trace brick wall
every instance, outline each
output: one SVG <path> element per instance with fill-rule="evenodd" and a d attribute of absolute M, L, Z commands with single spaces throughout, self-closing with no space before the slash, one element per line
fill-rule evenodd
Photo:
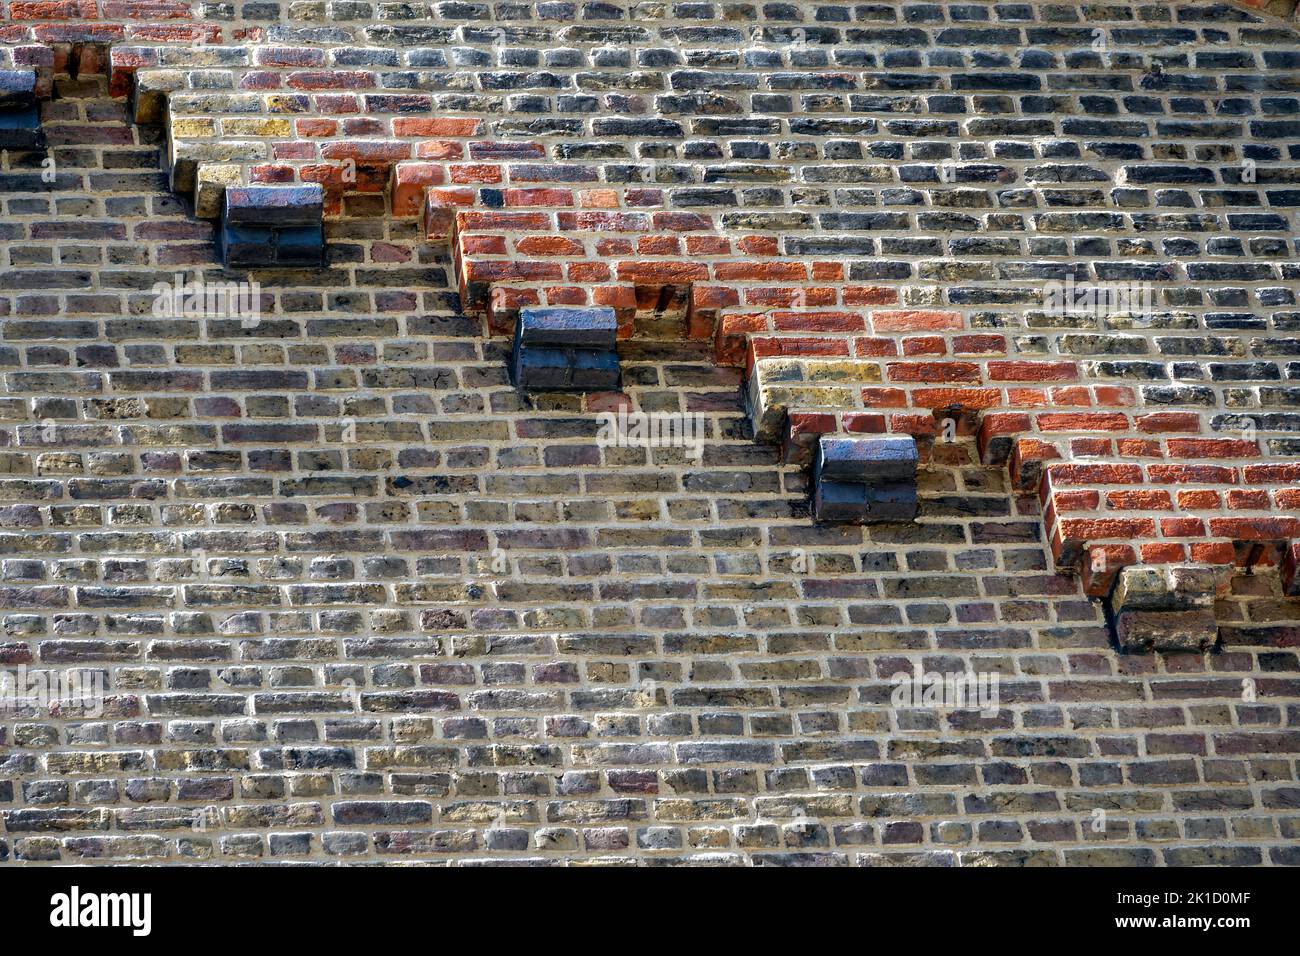
<path fill-rule="evenodd" d="M 9 151 L 0 170 L 0 359 L 4 364 L 0 663 L 44 673 L 93 668 L 108 681 L 104 713 L 33 706 L 0 720 L 0 856 L 20 861 L 362 859 L 809 863 L 1296 863 L 1297 601 L 1288 597 L 1300 510 L 1296 393 L 1297 32 L 1278 17 L 1228 5 L 830 4 L 54 4 L 8 3 L 0 30 L 0 65 L 39 73 L 47 154 Z M 158 314 L 155 284 L 181 270 L 223 281 L 214 224 L 226 186 L 286 182 L 323 184 L 327 267 L 256 271 L 261 319 Z M 812 521 L 807 467 L 817 436 L 913 434 L 921 454 L 918 519 L 858 526 Z M 509 384 L 507 332 L 529 306 L 613 306 L 620 320 L 621 393 L 526 394 Z M 1132 563 L 1192 565 L 1213 578 L 1210 652 L 1120 654 L 1104 599 Z M 703 453 L 600 444 L 597 413 L 619 408 L 704 416 Z M 896 673 L 996 673 L 1001 699 L 993 713 L 894 704 Z M 1151 308 L 1065 316 L 1044 306 L 1049 282 L 1144 282 Z"/>

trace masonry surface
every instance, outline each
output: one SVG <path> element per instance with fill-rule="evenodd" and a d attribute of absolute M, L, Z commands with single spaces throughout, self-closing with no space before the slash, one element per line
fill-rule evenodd
<path fill-rule="evenodd" d="M 1300 226 L 1300 36 L 1287 4 L 1103 6 L 1037 3 L 250 3 L 0 2 L 6 152 L 0 158 L 0 675 L 102 674 L 107 694 L 92 711 L 66 700 L 0 699 L 0 860 L 9 863 L 482 862 L 791 865 L 1294 865 L 1300 862 L 1300 601 L 1295 594 L 1300 518 Z M 903 520 L 815 521 L 810 468 L 816 447 L 858 437 L 920 455 Z M 573 308 L 573 328 L 617 322 L 618 392 L 526 391 L 510 381 L 515 323 Z M 698 414 L 707 429 L 700 450 L 600 442 L 601 412 Z M 991 710 L 896 704 L 897 674 L 996 674 L 999 699 Z M 255 318 L 160 308 L 158 289 L 193 280 L 260 283 Z M 1152 305 L 1083 316 L 1044 308 L 1048 283 L 1145 283 Z M 242 186 L 311 185 L 286 217 L 250 212 L 236 261 L 222 265 L 229 207 L 259 207 Z M 325 265 L 266 269 L 239 265 L 314 256 L 323 220 Z"/>

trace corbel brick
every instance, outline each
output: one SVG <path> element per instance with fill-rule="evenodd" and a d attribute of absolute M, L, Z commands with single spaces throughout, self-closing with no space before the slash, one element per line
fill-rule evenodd
<path fill-rule="evenodd" d="M 194 198 L 194 216 L 201 219 L 218 219 L 221 215 L 225 192 L 227 188 L 239 185 L 242 180 L 242 167 L 234 164 L 207 164 L 199 167 L 196 174 L 196 186 Z"/>
<path fill-rule="evenodd" d="M 1123 569 L 1117 576 L 1109 603 L 1117 644 L 1126 652 L 1173 651 L 1203 652 L 1217 642 L 1217 623 L 1213 609 L 1221 575 L 1218 568 L 1194 565 L 1131 565 Z"/>
<path fill-rule="evenodd" d="M 442 164 L 430 162 L 403 161 L 394 165 L 393 169 L 391 201 L 392 215 L 399 218 L 419 217 L 425 210 L 427 189 L 432 186 L 442 185 L 445 181 L 445 173 Z"/>
<path fill-rule="evenodd" d="M 1053 444 L 1034 438 L 1021 437 L 1012 442 L 1008 463 L 1012 486 L 1020 493 L 1032 493 L 1038 490 L 1044 474 L 1044 465 L 1048 462 L 1061 459 L 1061 453 Z"/>
<path fill-rule="evenodd" d="M 240 141 L 224 140 L 216 142 L 201 142 L 185 141 L 176 135 L 176 124 L 174 120 L 168 123 L 166 162 L 170 168 L 169 183 L 173 192 L 192 201 L 197 185 L 197 175 L 199 167 L 206 164 L 233 164 L 246 165 L 266 161 L 269 157 L 269 144 L 263 141 Z"/>
<path fill-rule="evenodd" d="M 1029 414 L 1015 412 L 1002 412 L 983 414 L 976 438 L 981 462 L 987 465 L 1001 465 L 1007 462 L 1011 454 L 1017 436 L 1030 430 L 1032 423 Z"/>
<path fill-rule="evenodd" d="M 323 208 L 323 189 L 317 184 L 291 186 L 258 185 L 227 188 L 224 195 L 221 230 L 221 245 L 226 266 L 255 267 L 288 267 L 321 266 L 324 261 Z"/>
<path fill-rule="evenodd" d="M 859 524 L 881 521 L 902 521 L 914 519 L 917 509 L 917 475 L 918 454 L 915 440 L 909 437 L 895 436 L 863 437 L 822 436 L 819 440 L 812 475 L 814 517 L 819 521 Z"/>
<path fill-rule="evenodd" d="M 812 464 L 816 454 L 816 446 L 822 435 L 837 432 L 839 423 L 836 414 L 827 413 L 791 411 L 787 413 L 781 445 L 781 459 L 783 463 L 806 467 Z"/>
<path fill-rule="evenodd" d="M 516 328 L 511 363 L 512 380 L 520 388 L 539 391 L 613 391 L 619 388 L 620 370 L 616 347 L 618 323 L 613 309 L 605 308 L 524 308 L 520 312 Z"/>
<path fill-rule="evenodd" d="M 168 99 L 172 92 L 185 88 L 184 71 L 173 70 L 149 69 L 133 71 L 130 75 L 130 86 L 128 96 L 128 113 L 137 125 L 164 125 L 168 114 Z"/>
<path fill-rule="evenodd" d="M 1123 568 L 1138 562 L 1138 555 L 1134 548 L 1128 545 L 1113 544 L 1109 545 L 1097 545 L 1086 549 L 1084 558 L 1080 567 L 1081 582 L 1085 593 L 1091 597 L 1105 598 L 1113 589 L 1116 580 Z"/>
<path fill-rule="evenodd" d="M 40 124 L 40 109 L 38 101 L 38 77 L 35 70 L 26 69 L 22 70 L 0 70 L 0 149 L 19 151 L 39 151 L 45 149 L 46 143 Z"/>
<path fill-rule="evenodd" d="M 457 209 L 471 207 L 475 200 L 475 192 L 472 188 L 451 187 L 425 189 L 422 216 L 422 227 L 426 240 L 433 242 L 444 242 L 452 238 L 455 228 L 455 217 Z"/>

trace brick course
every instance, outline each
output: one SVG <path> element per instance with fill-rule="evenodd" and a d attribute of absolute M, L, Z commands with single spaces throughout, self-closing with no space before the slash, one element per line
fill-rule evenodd
<path fill-rule="evenodd" d="M 477 860 L 950 865 L 1296 863 L 1297 562 L 1300 510 L 1295 388 L 1298 32 L 1276 16 L 1226 5 L 469 4 L 325 6 L 13 3 L 0 10 L 0 67 L 35 71 L 48 154 L 10 151 L 0 161 L 1 545 L 2 666 L 105 671 L 110 692 L 101 716 L 57 706 L 0 718 L 0 858 L 11 861 Z M 157 313 L 155 285 L 183 272 L 217 283 L 246 277 L 219 267 L 216 221 L 227 186 L 320 183 L 329 261 L 323 268 L 260 271 L 260 320 Z M 916 436 L 918 518 L 864 526 L 813 521 L 808 466 L 823 434 Z M 510 338 L 520 308 L 613 308 L 619 322 L 622 392 L 523 394 L 509 382 Z M 1133 563 L 1209 568 L 1220 644 L 1211 652 L 1120 654 L 1103 599 Z M 601 446 L 597 414 L 620 409 L 701 414 L 709 427 L 703 450 Z M 998 673 L 997 712 L 893 706 L 893 675 L 918 671 Z M 1043 308 L 1046 283 L 1149 282 L 1151 316 L 1054 316 Z"/>

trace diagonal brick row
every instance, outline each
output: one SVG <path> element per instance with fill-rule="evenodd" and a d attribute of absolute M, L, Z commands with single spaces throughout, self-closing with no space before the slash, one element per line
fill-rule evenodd
<path fill-rule="evenodd" d="M 658 299 L 667 284 L 686 287 L 686 336 L 713 338 L 719 362 L 735 361 L 739 341 L 743 343 L 751 413 L 759 440 L 782 441 L 787 461 L 809 463 L 818 435 L 904 433 L 930 443 L 942 434 L 945 421 L 976 437 L 985 464 L 1007 463 L 1014 490 L 1040 497 L 1048 541 L 1060 567 L 1080 570 L 1089 594 L 1108 595 L 1121 568 L 1137 562 L 1277 567 L 1300 532 L 1300 472 L 1293 463 L 1254 465 L 1265 452 L 1258 438 L 1219 438 L 1195 408 L 1145 405 L 1131 384 L 1089 384 L 1084 360 L 1071 357 L 1011 357 L 1005 334 L 979 332 L 962 310 L 901 308 L 897 288 L 843 284 L 843 265 L 833 261 L 789 262 L 762 236 L 727 238 L 706 218 L 629 205 L 626 193 L 617 205 L 609 190 L 548 189 L 490 190 L 487 209 L 476 191 L 421 184 L 425 200 L 405 202 L 406 211 L 423 205 L 426 233 L 449 239 L 464 304 L 487 313 L 494 332 L 508 332 L 519 308 L 537 304 L 611 305 L 620 313 L 621 335 L 634 334 L 634 302 Z M 646 189 L 629 190 L 633 202 L 647 202 Z M 694 306 L 701 301 L 720 305 L 718 312 Z M 589 210 L 603 200 L 613 208 Z M 730 258 L 745 249 L 749 259 Z"/>
<path fill-rule="evenodd" d="M 806 462 L 820 433 L 908 433 L 928 442 L 955 416 L 977 428 L 985 461 L 1007 460 L 1015 488 L 1040 494 L 1052 552 L 1063 567 L 1081 567 L 1092 593 L 1108 592 L 1117 569 L 1132 561 L 1234 563 L 1247 567 L 1286 563 L 1296 528 L 1295 487 L 1236 488 L 1254 475 L 1290 475 L 1285 471 L 1249 471 L 1247 463 L 1265 451 L 1257 437 L 1220 438 L 1233 416 L 1206 418 L 1176 396 L 1154 409 L 1128 385 L 1078 385 L 1094 374 L 1070 359 L 1040 361 L 1007 351 L 1006 337 L 977 326 L 971 309 L 915 308 L 885 270 L 864 286 L 840 258 L 807 257 L 815 243 L 779 239 L 781 216 L 758 218 L 760 232 L 748 234 L 727 216 L 668 208 L 664 189 L 584 187 L 584 168 L 549 162 L 546 143 L 468 139 L 484 131 L 481 120 L 397 116 L 390 123 L 351 114 L 425 109 L 423 95 L 373 91 L 380 78 L 373 70 L 327 67 L 324 52 L 309 46 L 184 50 L 169 43 L 224 38 L 223 28 L 194 24 L 68 23 L 22 27 L 10 59 L 52 66 L 111 63 L 114 90 L 131 94 L 136 118 L 164 123 L 172 186 L 210 216 L 229 185 L 304 182 L 322 186 L 324 213 L 335 214 L 347 194 L 384 191 L 391 175 L 394 214 L 422 213 L 427 236 L 450 239 L 464 308 L 486 311 L 492 331 L 508 334 L 521 307 L 592 305 L 614 308 L 623 337 L 634 334 L 638 316 L 662 320 L 661 302 L 687 303 L 676 319 L 688 339 L 713 338 L 719 362 L 745 365 L 756 432 L 762 439 L 778 434 L 789 460 Z M 1261 167 L 1255 189 L 1219 190 L 1215 171 L 1176 155 L 1145 157 L 1117 148 L 1118 170 L 1061 162 L 1036 166 L 967 163 L 938 169 L 959 207 L 993 183 L 1006 186 L 1113 181 L 1123 191 L 1194 186 L 1216 205 L 1234 205 L 1252 191 L 1279 213 L 1229 213 L 1229 227 L 1256 232 L 1294 232 L 1286 210 L 1300 202 L 1285 169 Z M 1192 281 L 1265 281 L 1289 276 L 1267 263 L 1285 252 L 1285 243 L 1267 235 L 1249 242 L 1264 264 L 1235 266 L 1193 262 L 1183 268 Z M 1036 228 L 1047 234 L 1114 227 L 1116 213 L 1037 213 Z M 208 79 L 240 76 L 239 105 L 253 116 L 206 116 Z M 1005 75 L 962 74 L 952 80 L 968 90 L 1018 89 Z M 1175 278 L 1165 266 L 1142 264 L 1106 275 L 1162 283 Z M 1131 215 L 1137 228 L 1198 227 L 1194 217 Z M 1250 123 L 1251 132 L 1267 141 L 1293 135 L 1287 120 Z M 906 228 L 902 213 L 868 215 L 868 230 Z M 1265 375 L 1271 363 L 1242 361 L 1235 376 Z M 1170 123 L 1165 135 L 1199 135 L 1212 130 Z M 276 115 L 278 97 L 305 119 Z M 988 130 L 1018 136 L 1022 127 L 989 123 Z M 1158 73 L 1143 76 L 1144 89 L 1163 90 Z M 1223 172 L 1223 186 L 1248 186 L 1239 170 L 1233 179 Z M 1251 433 L 1268 415 L 1242 417 Z M 168 17 L 190 17 L 187 5 L 178 3 Z M 873 121 L 831 129 L 873 130 Z M 1094 130 L 1081 120 L 1073 130 L 1085 136 Z M 55 19 L 77 19 L 51 7 Z M 1265 59 L 1285 68 L 1285 55 Z M 1070 277 L 1058 269 L 1037 276 Z"/>

